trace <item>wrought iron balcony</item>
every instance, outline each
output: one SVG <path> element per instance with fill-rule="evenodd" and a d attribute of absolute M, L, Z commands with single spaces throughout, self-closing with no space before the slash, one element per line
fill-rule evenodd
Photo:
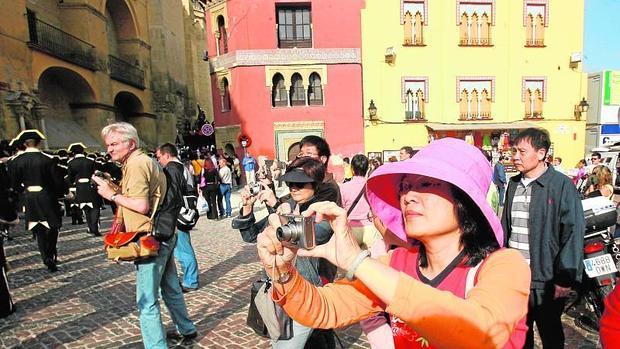
<path fill-rule="evenodd" d="M 526 39 L 526 47 L 544 47 L 544 39 Z"/>
<path fill-rule="evenodd" d="M 94 46 L 62 30 L 42 21 L 38 20 L 32 12 L 28 12 L 27 16 L 28 20 L 29 34 L 29 40 L 28 45 L 32 48 L 58 58 L 94 71 L 97 70 L 93 52 Z"/>
<path fill-rule="evenodd" d="M 405 120 L 408 121 L 421 121 L 425 120 L 425 116 L 423 112 L 421 111 L 405 111 Z"/>
<path fill-rule="evenodd" d="M 136 66 L 132 64 L 111 55 L 109 56 L 110 76 L 111 78 L 116 80 L 141 89 L 145 89 L 145 84 L 144 71 Z"/>
<path fill-rule="evenodd" d="M 493 44 L 491 38 L 483 38 L 485 37 L 477 38 L 461 37 L 459 40 L 459 46 L 493 46 Z"/>
<path fill-rule="evenodd" d="M 529 120 L 539 120 L 543 119 L 543 117 L 542 112 L 536 111 L 534 112 L 526 112 L 524 115 L 524 119 Z"/>
<path fill-rule="evenodd" d="M 491 120 L 492 116 L 490 112 L 483 112 L 475 113 L 461 112 L 460 115 L 459 119 L 460 121 L 479 120 Z"/>

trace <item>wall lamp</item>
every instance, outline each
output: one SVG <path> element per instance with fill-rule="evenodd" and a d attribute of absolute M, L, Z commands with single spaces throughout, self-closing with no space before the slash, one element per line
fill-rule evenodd
<path fill-rule="evenodd" d="M 373 125 L 377 125 L 379 120 L 377 117 L 377 108 L 374 102 L 375 101 L 371 99 L 368 109 L 369 120 L 370 120 Z"/>
<path fill-rule="evenodd" d="M 586 113 L 589 109 L 589 104 L 584 97 L 582 99 L 578 105 L 575 105 L 575 110 L 574 114 L 577 121 L 579 121 L 584 113 Z"/>

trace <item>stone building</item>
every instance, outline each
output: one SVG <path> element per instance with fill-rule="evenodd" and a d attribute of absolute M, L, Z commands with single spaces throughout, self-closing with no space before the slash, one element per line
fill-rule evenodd
<path fill-rule="evenodd" d="M 212 119 L 210 77 L 204 55 L 205 45 L 204 7 L 199 0 L 17 0 L 0 2 L 3 19 L 0 23 L 0 139 L 12 138 L 23 128 L 40 128 L 46 135 L 48 148 L 61 148 L 72 142 L 81 141 L 88 145 L 101 148 L 99 132 L 104 125 L 115 121 L 126 121 L 135 125 L 145 146 L 150 147 L 176 139 L 177 129 L 182 130 L 197 113 L 197 104 L 205 110 L 208 119 Z"/>

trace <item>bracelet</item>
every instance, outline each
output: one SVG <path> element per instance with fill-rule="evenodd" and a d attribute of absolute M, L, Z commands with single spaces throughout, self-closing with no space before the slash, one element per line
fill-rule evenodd
<path fill-rule="evenodd" d="M 355 279 L 355 275 L 354 277 L 355 272 L 359 266 L 366 258 L 370 257 L 371 254 L 369 250 L 362 250 L 357 256 L 350 266 L 348 271 L 347 271 L 345 277 L 346 275 L 347 280 L 352 281 Z"/>
<path fill-rule="evenodd" d="M 281 274 L 280 272 L 278 277 L 275 281 L 280 284 L 284 284 L 290 281 L 292 276 L 292 273 L 290 267 L 286 272 L 282 273 Z"/>

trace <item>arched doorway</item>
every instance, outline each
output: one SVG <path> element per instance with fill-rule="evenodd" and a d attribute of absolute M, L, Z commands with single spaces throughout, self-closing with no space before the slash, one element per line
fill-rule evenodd
<path fill-rule="evenodd" d="M 38 80 L 38 95 L 40 103 L 46 111 L 36 119 L 26 120 L 25 127 L 45 128 L 48 148 L 63 148 L 74 142 L 82 142 L 89 146 L 100 146 L 99 137 L 89 124 L 97 119 L 97 113 L 91 107 L 96 100 L 95 93 L 87 81 L 75 71 L 61 67 L 51 67 L 42 72 Z"/>
<path fill-rule="evenodd" d="M 116 96 L 114 100 L 114 105 L 116 108 L 116 120 L 118 121 L 131 122 L 131 118 L 138 116 L 144 111 L 142 102 L 133 94 L 129 92 L 119 92 Z"/>
<path fill-rule="evenodd" d="M 300 152 L 300 142 L 295 142 L 295 143 L 291 145 L 288 149 L 288 160 L 289 162 L 295 160 L 297 156 Z"/>
<path fill-rule="evenodd" d="M 235 149 L 233 145 L 229 143 L 227 143 L 224 148 L 224 152 L 230 156 L 237 157 Z"/>

